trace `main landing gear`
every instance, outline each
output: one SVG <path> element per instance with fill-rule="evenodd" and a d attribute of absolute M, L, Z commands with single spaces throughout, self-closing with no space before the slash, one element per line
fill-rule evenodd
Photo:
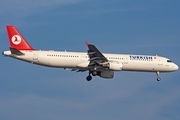
<path fill-rule="evenodd" d="M 90 75 L 89 74 L 86 78 L 87 81 L 91 81 L 92 80 L 92 76 Z"/>
<path fill-rule="evenodd" d="M 160 81 L 161 80 L 159 71 L 156 72 L 157 77 L 157 81 Z"/>
<path fill-rule="evenodd" d="M 92 80 L 92 76 L 96 76 L 100 74 L 98 71 L 89 71 L 89 75 L 86 78 L 87 81 L 91 81 Z M 91 75 L 92 75 L 92 76 Z"/>
<path fill-rule="evenodd" d="M 92 79 L 91 72 L 89 70 L 89 74 L 86 78 L 87 81 L 91 81 Z"/>

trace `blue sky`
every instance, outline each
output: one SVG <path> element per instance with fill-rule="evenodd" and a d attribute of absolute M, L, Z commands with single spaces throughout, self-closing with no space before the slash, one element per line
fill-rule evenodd
<path fill-rule="evenodd" d="M 14 25 L 22 34 L 34 48 L 46 50 L 53 49 L 57 50 L 78 51 L 86 51 L 85 41 L 92 43 L 98 47 L 102 52 L 117 53 L 147 54 L 164 56 L 169 58 L 180 66 L 180 13 L 179 0 L 153 0 L 149 1 L 145 0 L 64 0 L 38 0 L 34 1 L 24 0 L 7 0 L 0 3 L 0 34 L 1 38 L 0 51 L 8 50 L 9 44 L 5 27 L 7 25 Z M 91 82 L 84 80 L 88 73 L 80 73 L 72 72 L 67 70 L 48 68 L 34 65 L 0 55 L 1 62 L 0 67 L 1 74 L 0 79 L 0 120 L 10 120 L 14 119 L 23 120 L 47 120 L 51 119 L 56 120 L 62 119 L 69 120 L 75 119 L 84 120 L 98 119 L 109 120 L 125 119 L 152 120 L 167 120 L 171 119 L 176 120 L 180 120 L 180 97 L 179 93 L 180 89 L 180 72 L 178 71 L 161 75 L 162 80 L 157 83 L 155 73 L 125 72 L 119 72 L 115 73 L 115 78 L 111 80 L 105 80 L 95 76 Z"/>

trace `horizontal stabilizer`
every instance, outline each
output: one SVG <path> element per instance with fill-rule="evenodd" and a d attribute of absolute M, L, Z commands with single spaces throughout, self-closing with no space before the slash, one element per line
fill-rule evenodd
<path fill-rule="evenodd" d="M 10 47 L 10 50 L 12 54 L 21 55 L 25 55 L 23 53 L 15 48 Z"/>

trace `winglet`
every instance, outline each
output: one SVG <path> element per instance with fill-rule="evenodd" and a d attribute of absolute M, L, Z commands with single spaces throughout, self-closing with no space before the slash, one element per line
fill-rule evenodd
<path fill-rule="evenodd" d="M 86 42 L 86 46 L 89 46 L 89 42 Z"/>

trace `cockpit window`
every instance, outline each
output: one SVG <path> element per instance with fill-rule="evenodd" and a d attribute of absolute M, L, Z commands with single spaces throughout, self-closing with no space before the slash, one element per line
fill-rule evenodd
<path fill-rule="evenodd" d="M 167 62 L 173 62 L 171 60 L 167 60 Z"/>

